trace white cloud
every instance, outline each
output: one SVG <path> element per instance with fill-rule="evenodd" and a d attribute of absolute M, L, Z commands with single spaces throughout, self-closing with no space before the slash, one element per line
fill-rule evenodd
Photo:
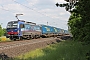
<path fill-rule="evenodd" d="M 62 0 L 53 0 L 56 4 L 57 2 L 60 3 L 66 3 L 66 1 Z"/>
<path fill-rule="evenodd" d="M 0 0 L 0 4 L 4 4 L 11 3 L 13 1 L 11 0 Z"/>
<path fill-rule="evenodd" d="M 8 5 L 4 5 L 3 8 L 7 10 L 16 11 L 22 11 L 23 10 L 21 5 L 17 4 L 6 4 Z"/>
<path fill-rule="evenodd" d="M 25 0 L 28 2 L 29 6 L 32 6 L 38 3 L 38 0 Z"/>
<path fill-rule="evenodd" d="M 62 15 L 66 15 L 65 14 L 64 12 L 62 12 L 58 14 Z"/>

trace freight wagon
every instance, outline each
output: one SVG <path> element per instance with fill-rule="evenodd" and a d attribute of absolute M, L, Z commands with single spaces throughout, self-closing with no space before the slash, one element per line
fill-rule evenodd
<path fill-rule="evenodd" d="M 68 35 L 69 33 L 69 31 L 68 30 L 64 30 L 64 35 Z"/>
<path fill-rule="evenodd" d="M 41 37 L 47 37 L 51 35 L 52 31 L 52 27 L 51 26 L 43 25 L 37 25 L 40 27 L 41 33 Z"/>
<path fill-rule="evenodd" d="M 60 35 L 62 32 L 60 30 L 62 29 L 51 26 L 45 25 L 39 25 L 41 29 L 41 34 L 42 32 L 41 36 L 44 37 L 49 37 L 54 36 L 52 37 Z"/>

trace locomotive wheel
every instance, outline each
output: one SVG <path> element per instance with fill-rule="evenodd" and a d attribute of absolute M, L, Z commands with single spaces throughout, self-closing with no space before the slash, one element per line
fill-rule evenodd
<path fill-rule="evenodd" d="M 32 38 L 28 37 L 27 36 L 27 40 L 30 40 Z"/>
<path fill-rule="evenodd" d="M 39 36 L 35 35 L 35 39 L 39 38 L 37 37 Z"/>
<path fill-rule="evenodd" d="M 10 40 L 12 40 L 14 39 L 10 37 Z"/>
<path fill-rule="evenodd" d="M 10 37 L 10 40 L 15 41 L 17 39 Z"/>
<path fill-rule="evenodd" d="M 20 35 L 19 40 L 22 40 L 22 37 Z"/>

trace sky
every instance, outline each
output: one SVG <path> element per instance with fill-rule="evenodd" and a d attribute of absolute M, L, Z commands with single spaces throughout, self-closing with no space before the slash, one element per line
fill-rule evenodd
<path fill-rule="evenodd" d="M 20 15 L 17 17 L 21 20 L 23 20 L 36 23 L 37 24 L 41 24 L 48 25 L 56 27 L 67 30 L 68 29 L 68 25 L 67 25 L 69 17 L 70 17 L 70 13 L 65 10 L 65 8 L 60 7 L 56 7 L 56 5 L 54 5 L 58 2 L 59 3 L 65 3 L 65 1 L 63 0 L 0 0 L 0 25 L 4 28 L 6 28 L 7 23 L 10 21 L 17 21 L 16 16 L 15 18 L 16 14 L 22 14 L 24 15 Z"/>

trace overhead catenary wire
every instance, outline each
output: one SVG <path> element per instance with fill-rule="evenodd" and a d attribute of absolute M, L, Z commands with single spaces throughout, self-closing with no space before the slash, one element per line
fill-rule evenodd
<path fill-rule="evenodd" d="M 14 0 L 11 1 L 15 1 L 13 2 L 17 3 L 29 9 L 41 14 L 43 15 L 45 15 L 41 13 L 25 5 L 18 2 Z"/>
<path fill-rule="evenodd" d="M 4 5 L 0 5 L 2 8 L 0 8 L 1 9 L 5 11 L 11 12 L 12 13 L 16 13 L 10 10 L 5 9 L 3 6 Z"/>
<path fill-rule="evenodd" d="M 29 7 L 16 1 L 15 0 L 11 0 L 14 2 L 23 6 L 27 8 L 40 14 L 49 18 L 52 18 L 50 17 L 49 16 L 44 14 L 40 12 L 35 10 L 35 9 Z M 54 20 L 53 17 L 52 20 Z M 27 2 L 28 2 L 28 1 L 27 0 Z"/>
<path fill-rule="evenodd" d="M 31 5 L 33 6 L 38 9 L 39 8 L 34 5 Z M 30 1 L 26 0 L 24 1 L 28 2 Z M 43 13 L 39 12 L 40 13 L 42 14 Z M 46 16 L 47 15 L 43 14 L 44 15 Z M 45 11 L 44 13 L 46 13 Z M 47 17 L 49 17 L 48 15 Z"/>

